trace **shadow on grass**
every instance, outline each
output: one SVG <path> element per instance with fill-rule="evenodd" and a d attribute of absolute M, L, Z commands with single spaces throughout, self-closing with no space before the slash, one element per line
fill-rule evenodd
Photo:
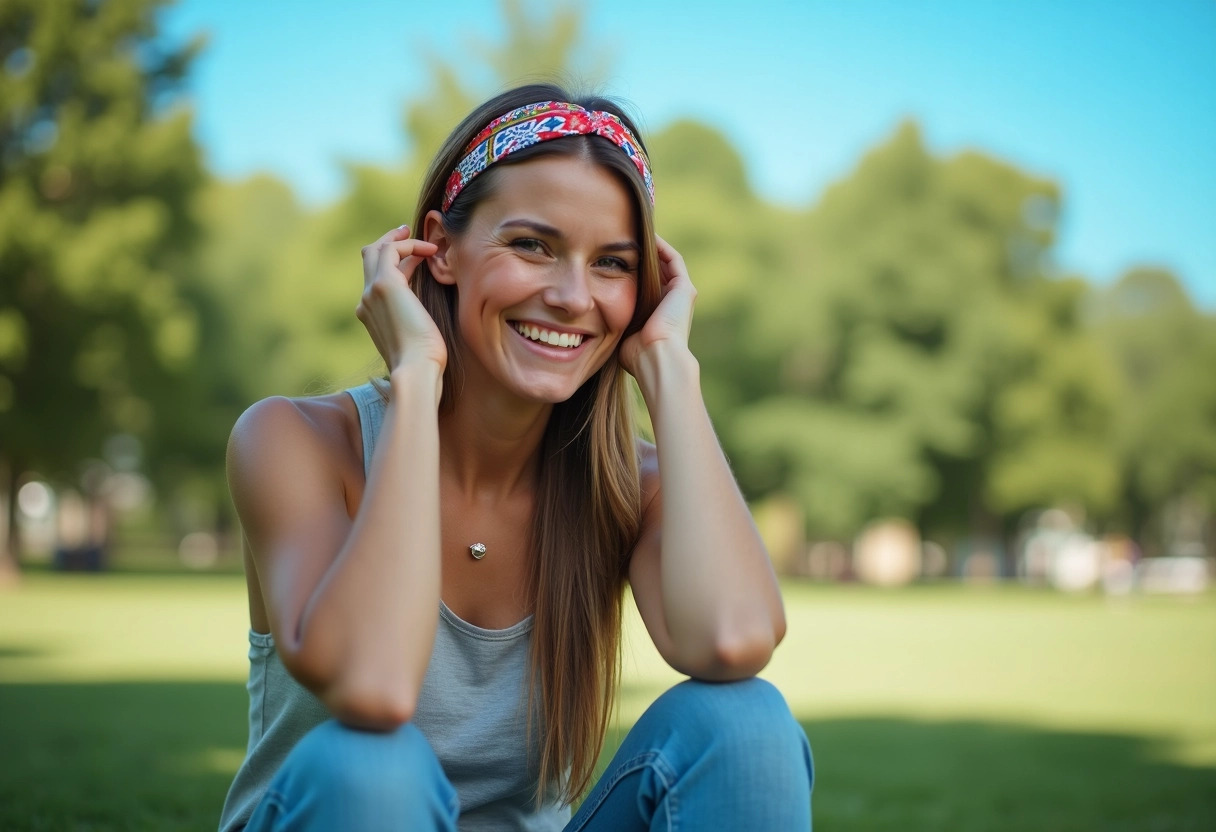
<path fill-rule="evenodd" d="M 141 683 L 0 685 L 0 830 L 215 830 L 226 790 L 245 748 L 248 699 L 242 683 L 189 682 L 181 683 Z"/>
<path fill-rule="evenodd" d="M 1197 832 L 1216 829 L 1216 767 L 1191 767 L 1163 761 L 1169 751 L 1169 742 L 1141 736 L 1058 731 L 1015 724 L 974 721 L 922 721 L 899 718 L 853 718 L 802 722 L 815 756 L 816 778 L 813 805 L 817 828 L 829 830 L 937 830 L 997 832 L 1001 830 L 1037 830 Z"/>
<path fill-rule="evenodd" d="M 48 655 L 53 652 L 46 648 L 33 647 L 25 645 L 20 645 L 0 644 L 0 660 L 9 659 L 24 659 L 40 657 Z"/>
<path fill-rule="evenodd" d="M 1037 830 L 1197 832 L 1216 829 L 1216 770 L 1164 762 L 1166 746 L 1146 737 L 1056 731 L 991 722 L 934 722 L 878 717 L 819 720 L 802 723 L 814 750 L 816 769 L 814 808 L 817 830 L 899 830 L 903 832 Z M 240 682 L 0 685 L 0 830 L 214 830 L 226 789 L 244 751 L 247 699 Z M 615 751 L 621 733 L 611 732 L 605 750 L 605 760 Z"/>

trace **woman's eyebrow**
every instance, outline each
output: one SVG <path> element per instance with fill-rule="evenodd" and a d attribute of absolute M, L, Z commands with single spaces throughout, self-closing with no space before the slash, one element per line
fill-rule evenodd
<path fill-rule="evenodd" d="M 565 238 L 560 230 L 547 224 L 534 220 L 522 218 L 507 219 L 499 225 L 499 230 L 514 227 L 527 229 L 539 234 L 555 239 L 561 240 Z M 640 254 L 640 248 L 636 242 L 630 240 L 610 243 L 599 248 L 605 251 L 631 251 Z"/>
<path fill-rule="evenodd" d="M 629 251 L 640 254 L 640 247 L 633 241 L 622 241 L 605 245 L 600 249 L 606 251 Z"/>
<path fill-rule="evenodd" d="M 554 238 L 561 239 L 564 235 L 556 228 L 546 224 L 533 220 L 521 218 L 509 219 L 500 224 L 499 228 L 500 230 L 512 227 L 520 227 L 528 229 L 540 234 Z"/>

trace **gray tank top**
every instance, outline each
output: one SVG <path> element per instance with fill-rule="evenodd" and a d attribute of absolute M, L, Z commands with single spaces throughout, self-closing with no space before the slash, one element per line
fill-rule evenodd
<path fill-rule="evenodd" d="M 527 736 L 525 680 L 532 623 L 531 616 L 506 629 L 488 631 L 460 619 L 440 600 L 434 648 L 412 720 L 428 740 L 460 798 L 459 832 L 551 832 L 564 828 L 571 811 L 557 800 L 555 786 L 550 786 L 540 810 L 534 809 L 534 794 L 539 775 L 535 760 L 536 736 Z M 246 755 L 229 790 L 220 818 L 219 832 L 242 830 L 290 750 L 308 730 L 331 717 L 325 706 L 287 672 L 277 654 L 272 636 L 249 630 L 249 737 Z M 386 407 L 375 388 L 368 384 L 348 390 L 358 409 L 363 440 L 365 476 L 369 470 Z"/>

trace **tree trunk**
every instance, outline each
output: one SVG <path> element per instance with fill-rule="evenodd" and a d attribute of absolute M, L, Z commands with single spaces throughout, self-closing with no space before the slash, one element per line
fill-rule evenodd
<path fill-rule="evenodd" d="M 0 588 L 17 584 L 20 578 L 19 561 L 19 548 L 20 544 L 17 520 L 17 483 L 20 469 L 10 460 L 0 460 L 0 483 L 3 488 L 3 516 L 0 520 L 0 566 Z"/>

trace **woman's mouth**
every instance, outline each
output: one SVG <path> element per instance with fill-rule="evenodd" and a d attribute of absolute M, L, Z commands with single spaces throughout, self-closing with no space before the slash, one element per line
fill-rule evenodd
<path fill-rule="evenodd" d="M 580 352 L 584 343 L 592 339 L 592 336 L 587 336 L 580 333 L 567 333 L 546 329 L 535 324 L 518 321 L 509 321 L 510 326 L 521 338 L 525 345 L 533 351 L 551 358 L 569 358 Z"/>
<path fill-rule="evenodd" d="M 577 333 L 561 333 L 539 327 L 537 325 L 514 321 L 510 324 L 522 335 L 532 341 L 562 348 L 576 348 L 581 345 L 584 335 Z"/>

